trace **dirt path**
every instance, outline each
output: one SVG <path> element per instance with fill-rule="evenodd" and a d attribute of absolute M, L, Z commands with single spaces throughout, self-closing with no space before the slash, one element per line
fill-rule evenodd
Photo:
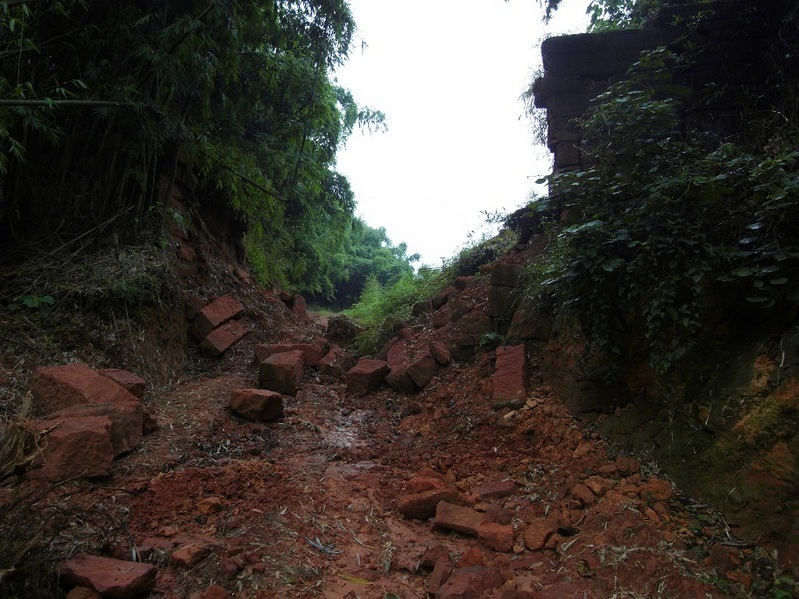
<path fill-rule="evenodd" d="M 323 333 L 320 323 L 281 317 L 285 307 L 255 291 L 249 296 L 246 317 L 251 333 L 218 360 L 206 360 L 197 351 L 185 362 L 185 379 L 171 388 L 153 391 L 146 400 L 158 426 L 134 451 L 114 462 L 110 476 L 92 481 L 74 480 L 56 488 L 39 504 L 55 528 L 49 550 L 64 557 L 83 552 L 152 563 L 159 566 L 154 598 L 217 599 L 221 598 L 322 597 L 332 599 L 491 598 L 496 599 L 646 597 L 773 597 L 774 560 L 767 550 L 742 543 L 718 513 L 678 492 L 646 456 L 626 456 L 569 414 L 542 383 L 535 354 L 530 356 L 531 384 L 525 405 L 516 411 L 490 409 L 494 352 L 484 348 L 472 362 L 451 364 L 417 395 L 402 395 L 386 387 L 360 398 L 348 393 L 343 380 L 325 380 L 310 368 L 296 397 L 287 400 L 282 418 L 267 424 L 238 419 L 226 407 L 233 390 L 258 386 L 253 350 L 256 343 L 309 340 Z M 445 331 L 422 318 L 402 332 L 408 346 L 425 347 Z M 474 288 L 460 299 L 471 311 L 479 311 L 488 289 Z"/>
<path fill-rule="evenodd" d="M 154 403 L 159 427 L 136 452 L 116 462 L 110 484 L 70 489 L 70 501 L 85 501 L 86 520 L 112 520 L 108 538 L 117 557 L 142 559 L 160 565 L 155 597 L 326 597 L 331 598 L 494 597 L 708 597 L 747 596 L 754 587 L 756 549 L 739 546 L 716 513 L 680 495 L 648 464 L 614 453 L 605 442 L 567 414 L 558 401 L 543 388 L 532 389 L 525 407 L 514 412 L 493 412 L 484 390 L 490 357 L 444 372 L 424 393 L 406 398 L 386 388 L 362 398 L 349 396 L 341 382 L 324 382 L 312 371 L 279 422 L 258 425 L 235 418 L 224 407 L 232 390 L 254 385 L 254 367 L 240 362 L 236 373 L 184 382 Z M 408 504 L 436 490 L 447 491 L 452 502 L 484 522 L 477 535 L 442 516 L 430 521 L 404 517 Z"/>

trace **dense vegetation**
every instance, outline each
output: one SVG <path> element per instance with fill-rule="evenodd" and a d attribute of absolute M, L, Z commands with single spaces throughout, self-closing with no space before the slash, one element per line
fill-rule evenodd
<path fill-rule="evenodd" d="M 90 248 L 113 237 L 123 244 L 158 241 L 161 230 L 177 217 L 170 203 L 176 180 L 200 178 L 195 193 L 203 202 L 228 205 L 246 225 L 245 243 L 250 263 L 263 282 L 328 295 L 337 293 L 334 281 L 352 280 L 352 260 L 344 254 L 364 243 L 365 227 L 353 219 L 354 198 L 345 178 L 335 171 L 335 154 L 355 127 L 381 128 L 383 114 L 357 105 L 350 93 L 332 80 L 331 70 L 346 59 L 355 27 L 346 0 L 290 0 L 243 2 L 239 0 L 102 2 L 97 0 L 56 1 L 3 3 L 0 13 L 0 178 L 0 244 L 5 253 L 18 255 L 69 244 Z M 397 259 L 409 268 L 406 257 L 400 251 Z"/>
<path fill-rule="evenodd" d="M 550 253 L 530 274 L 529 294 L 551 317 L 574 320 L 607 365 L 620 365 L 631 352 L 648 355 L 655 371 L 664 375 L 687 358 L 698 338 L 726 317 L 740 328 L 793 318 L 799 299 L 799 105 L 796 92 L 799 70 L 794 53 L 796 8 L 773 16 L 777 34 L 769 38 L 769 45 L 751 58 L 759 70 L 757 83 L 718 87 L 707 84 L 700 95 L 681 85 L 694 64 L 709 57 L 689 29 L 679 55 L 661 48 L 645 54 L 631 69 L 627 80 L 616 83 L 597 98 L 583 121 L 583 149 L 588 159 L 582 170 L 553 174 L 547 181 L 558 192 L 534 208 L 545 214 L 563 210 L 570 226 L 551 229 Z M 712 101 L 723 107 L 736 107 L 730 127 L 706 127 L 699 114 Z M 761 20 L 748 25 L 762 26 Z"/>

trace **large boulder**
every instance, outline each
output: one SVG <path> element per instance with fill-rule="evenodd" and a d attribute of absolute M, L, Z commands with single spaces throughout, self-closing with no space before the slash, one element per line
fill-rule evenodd
<path fill-rule="evenodd" d="M 287 395 L 294 396 L 299 389 L 304 374 L 305 360 L 303 350 L 294 350 L 270 355 L 260 365 L 258 383 L 259 388 L 271 390 Z"/>
<path fill-rule="evenodd" d="M 88 477 L 103 476 L 109 473 L 114 456 L 110 435 L 111 421 L 106 416 L 87 416 L 79 418 L 61 418 L 38 421 L 35 425 L 36 431 L 46 435 L 47 442 L 42 457 L 41 468 L 31 472 L 31 476 L 53 482 L 65 480 L 76 477 Z"/>
<path fill-rule="evenodd" d="M 71 406 L 90 403 L 110 403 L 118 401 L 139 403 L 139 399 L 109 377 L 103 376 L 85 364 L 75 363 L 59 366 L 39 367 L 32 373 L 30 390 L 38 407 L 45 413 L 51 413 Z"/>
<path fill-rule="evenodd" d="M 405 340 L 399 340 L 391 345 L 388 349 L 386 362 L 389 370 L 385 377 L 386 383 L 397 392 L 409 394 L 413 393 L 417 391 L 417 386 L 407 372 L 410 364 L 407 354 L 408 350 Z"/>
<path fill-rule="evenodd" d="M 143 435 L 144 410 L 141 403 L 116 401 L 115 402 L 77 405 L 62 409 L 49 415 L 48 420 L 66 419 L 83 419 L 91 417 L 107 417 L 110 423 L 109 434 L 114 457 L 127 453 L 137 447 L 142 440 Z"/>
<path fill-rule="evenodd" d="M 378 389 L 381 385 L 388 370 L 387 362 L 382 360 L 368 359 L 362 359 L 346 373 L 345 378 L 348 391 L 352 394 L 362 396 Z"/>

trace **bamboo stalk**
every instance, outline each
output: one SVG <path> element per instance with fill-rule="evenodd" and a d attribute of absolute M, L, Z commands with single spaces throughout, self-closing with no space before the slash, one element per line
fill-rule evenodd
<path fill-rule="evenodd" d="M 0 106 L 15 106 L 38 107 L 71 107 L 75 106 L 98 107 L 133 107 L 134 103 L 98 100 L 77 100 L 73 99 L 67 100 L 32 100 L 10 99 L 0 99 Z"/>

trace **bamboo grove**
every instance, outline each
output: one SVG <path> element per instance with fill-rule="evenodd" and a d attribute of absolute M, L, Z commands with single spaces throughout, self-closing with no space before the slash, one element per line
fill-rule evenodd
<path fill-rule="evenodd" d="M 211 202 L 225 202 L 247 223 L 246 243 L 251 265 L 265 281 L 318 292 L 330 292 L 334 270 L 342 268 L 342 250 L 353 224 L 353 196 L 346 179 L 335 170 L 335 153 L 355 126 L 382 126 L 383 114 L 357 106 L 350 93 L 337 85 L 331 71 L 347 58 L 355 26 L 346 0 L 133 0 L 125 3 L 100 0 L 19 0 L 0 3 L 0 192 L 0 246 L 8 253 L 114 233 L 123 243 L 140 243 L 164 226 L 170 216 L 169 199 L 180 169 L 189 169 L 199 177 L 198 195 Z"/>

